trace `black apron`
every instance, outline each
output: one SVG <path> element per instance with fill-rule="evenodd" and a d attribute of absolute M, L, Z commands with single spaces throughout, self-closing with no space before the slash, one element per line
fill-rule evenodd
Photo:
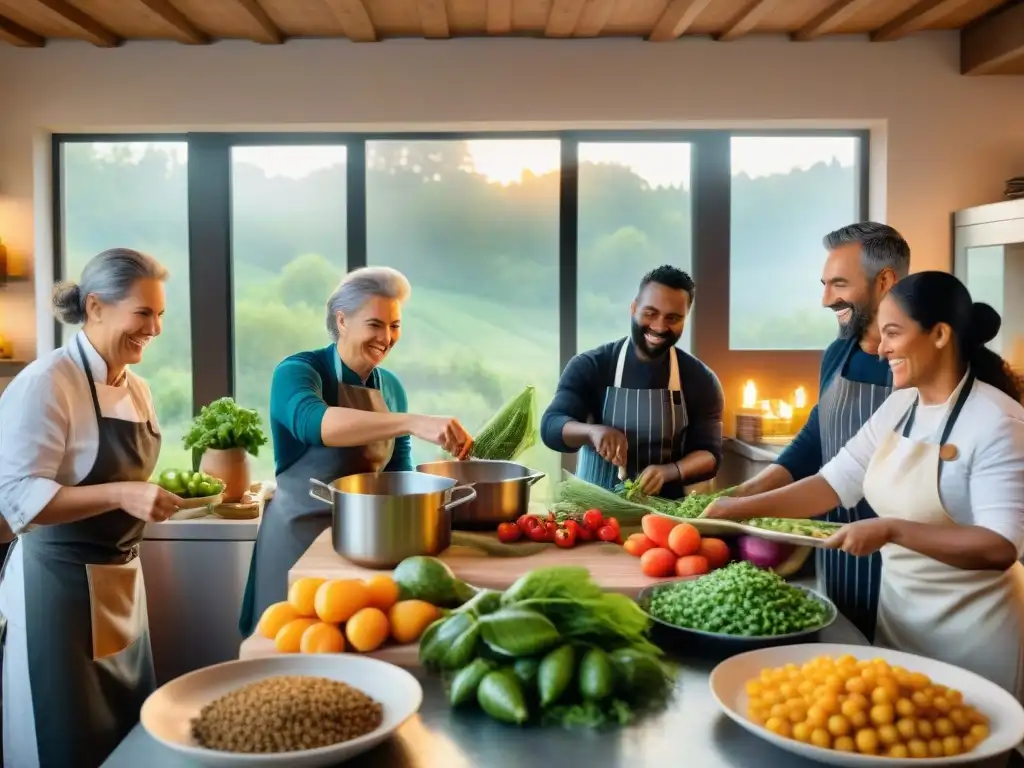
<path fill-rule="evenodd" d="M 141 705 L 156 686 L 146 611 L 145 591 L 139 553 L 146 523 L 120 509 L 66 524 L 37 527 L 19 537 L 11 549 L 21 548 L 24 584 L 25 628 L 8 623 L 5 633 L 26 632 L 32 701 L 23 703 L 34 709 L 35 741 L 26 743 L 16 738 L 3 746 L 9 762 L 31 765 L 36 754 L 41 768 L 90 768 L 101 765 L 138 722 Z M 88 382 L 99 429 L 98 451 L 93 467 L 78 487 L 149 479 L 157 463 L 162 439 L 149 421 L 139 423 L 102 416 L 93 375 L 80 340 L 75 339 Z"/>
<path fill-rule="evenodd" d="M 632 342 L 627 338 L 621 345 L 617 360 L 614 384 L 606 388 L 600 424 L 612 427 L 624 433 L 628 443 L 626 472 L 629 478 L 635 478 L 648 466 L 669 463 L 680 458 L 674 454 L 676 444 L 681 442 L 688 425 L 688 417 L 680 381 L 677 349 L 670 348 L 670 375 L 667 389 L 634 389 L 622 388 L 622 379 L 628 347 Z M 589 444 L 580 448 L 576 475 L 581 479 L 607 489 L 613 489 L 619 482 L 619 468 L 603 459 Z M 678 481 L 667 483 L 659 494 L 668 498 L 681 498 L 684 492 L 683 484 Z"/>
<path fill-rule="evenodd" d="M 818 586 L 836 605 L 838 609 L 871 642 L 874 636 L 881 575 L 882 559 L 879 551 L 867 557 L 857 557 L 836 549 L 818 549 L 816 562 Z M 850 381 L 842 374 L 859 343 L 854 342 L 848 348 L 832 380 L 819 399 L 818 409 L 822 466 L 832 460 L 869 419 L 892 392 L 891 375 L 887 386 Z M 838 507 L 827 513 L 826 518 L 831 523 L 846 524 L 877 517 L 865 500 L 861 500 L 853 509 Z"/>
<path fill-rule="evenodd" d="M 288 572 L 322 532 L 332 525 L 332 511 L 310 496 L 311 478 L 328 484 L 344 476 L 383 470 L 393 454 L 394 439 L 356 447 L 310 446 L 295 463 L 276 476 L 277 486 L 273 497 L 266 505 L 260 525 L 250 567 L 238 629 L 244 637 L 250 637 L 263 613 L 271 604 L 286 600 L 288 588 Z M 338 406 L 366 411 L 389 412 L 380 390 L 380 373 L 374 369 L 371 375 L 373 387 L 338 384 Z M 338 381 L 342 380 L 338 358 Z"/>

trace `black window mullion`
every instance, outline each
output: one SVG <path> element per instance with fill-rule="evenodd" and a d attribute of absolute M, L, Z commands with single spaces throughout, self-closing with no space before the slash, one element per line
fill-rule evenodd
<path fill-rule="evenodd" d="M 225 135 L 197 133 L 188 135 L 188 219 L 189 241 L 191 351 L 193 382 L 193 410 L 196 414 L 201 407 L 221 397 L 234 395 L 234 362 L 231 216 L 231 150 L 229 138 Z"/>
<path fill-rule="evenodd" d="M 692 267 L 696 289 L 692 333 L 692 353 L 714 368 L 713 359 L 729 351 L 730 258 L 731 232 L 731 134 L 725 131 L 704 133 L 694 141 L 692 148 L 691 180 L 692 218 Z M 701 315 L 718 318 L 719 322 L 701 322 Z"/>
<path fill-rule="evenodd" d="M 577 138 L 566 136 L 561 139 L 559 206 L 559 342 L 560 366 L 563 371 L 577 351 L 578 339 L 578 241 L 579 179 L 578 169 L 579 143 Z M 575 471 L 575 454 L 562 454 L 562 467 L 567 471 Z"/>
<path fill-rule="evenodd" d="M 367 188 L 366 143 L 365 138 L 355 137 L 347 143 L 346 158 L 347 177 L 346 181 L 347 251 L 347 267 L 349 271 L 368 265 L 367 242 L 367 207 L 366 192 Z"/>

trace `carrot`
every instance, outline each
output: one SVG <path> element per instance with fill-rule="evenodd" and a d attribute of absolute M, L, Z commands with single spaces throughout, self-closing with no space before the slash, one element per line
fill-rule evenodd
<path fill-rule="evenodd" d="M 728 545 L 723 540 L 715 538 L 701 538 L 700 547 L 697 553 L 706 558 L 711 569 L 716 569 L 724 566 L 731 560 L 731 552 Z"/>
<path fill-rule="evenodd" d="M 664 548 L 656 547 L 644 552 L 641 557 L 641 570 L 644 575 L 657 578 L 672 576 L 676 561 L 676 556 L 669 550 Z"/>
<path fill-rule="evenodd" d="M 672 529 L 668 538 L 668 546 L 678 557 L 684 557 L 697 554 L 700 548 L 701 540 L 700 534 L 694 526 L 688 523 L 680 523 Z"/>
<path fill-rule="evenodd" d="M 641 526 L 644 534 L 660 548 L 669 548 L 669 534 L 679 523 L 670 519 L 658 515 L 648 514 L 643 517 L 641 521 Z"/>
<path fill-rule="evenodd" d="M 702 575 L 708 573 L 710 569 L 708 561 L 705 557 L 698 555 L 691 555 L 678 558 L 675 564 L 675 575 L 679 577 L 685 577 Z"/>

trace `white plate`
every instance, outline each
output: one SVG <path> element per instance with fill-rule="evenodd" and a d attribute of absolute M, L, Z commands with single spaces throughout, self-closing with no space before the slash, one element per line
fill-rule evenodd
<path fill-rule="evenodd" d="M 911 768 L 915 766 L 949 766 L 973 763 L 1007 753 L 1024 740 L 1024 708 L 1010 693 L 978 675 L 958 667 L 916 655 L 870 646 L 816 643 L 769 648 L 736 655 L 718 664 L 712 672 L 709 682 L 712 694 L 725 714 L 746 730 L 785 750 L 821 763 L 858 768 L 865 766 L 887 766 L 891 768 Z M 927 675 L 937 683 L 961 691 L 966 702 L 987 716 L 990 721 L 990 735 L 971 752 L 953 757 L 931 758 L 894 758 L 833 751 L 779 736 L 752 722 L 746 716 L 748 701 L 745 686 L 747 681 L 758 676 L 763 669 L 783 666 L 789 663 L 800 664 L 823 655 L 839 656 L 846 653 L 859 659 L 882 658 L 890 664 Z"/>
<path fill-rule="evenodd" d="M 237 766 L 332 766 L 361 754 L 383 742 L 419 710 L 424 695 L 417 679 L 402 668 L 374 659 L 343 653 L 310 655 L 292 654 L 222 663 L 194 671 L 169 682 L 150 695 L 142 706 L 140 720 L 145 730 L 156 740 L 167 747 L 206 766 L 233 768 Z M 383 723 L 375 731 L 342 744 L 295 752 L 256 755 L 224 752 L 206 749 L 196 744 L 191 735 L 191 721 L 207 703 L 246 684 L 277 675 L 312 675 L 343 682 L 362 691 L 383 705 Z"/>

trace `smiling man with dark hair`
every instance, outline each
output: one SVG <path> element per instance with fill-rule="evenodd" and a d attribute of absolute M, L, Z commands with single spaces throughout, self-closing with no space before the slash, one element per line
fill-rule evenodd
<path fill-rule="evenodd" d="M 687 485 L 714 478 L 721 460 L 723 393 L 716 375 L 697 359 L 675 346 L 681 337 L 696 292 L 689 274 L 666 264 L 644 275 L 631 306 L 631 335 L 575 356 L 564 369 L 554 398 L 542 418 L 541 432 L 544 445 L 561 453 L 580 451 L 577 473 L 584 480 L 611 489 L 624 477 L 635 479 L 645 493 L 680 499 Z"/>
<path fill-rule="evenodd" d="M 839 324 L 838 337 L 824 352 L 820 369 L 819 402 L 812 410 L 806 425 L 772 465 L 736 489 L 732 496 L 749 496 L 770 491 L 817 474 L 861 428 L 892 391 L 892 376 L 888 362 L 878 357 L 880 334 L 875 319 L 878 306 L 895 283 L 909 273 L 910 247 L 893 227 L 875 222 L 859 222 L 834 231 L 822 238 L 827 254 L 822 275 L 823 306 L 835 313 Z M 820 550 L 816 565 L 820 587 L 870 641 L 874 632 L 882 561 L 878 554 L 860 559 L 838 550 Z M 852 509 L 836 508 L 826 516 L 830 522 L 849 523 L 877 516 L 863 500 Z"/>

